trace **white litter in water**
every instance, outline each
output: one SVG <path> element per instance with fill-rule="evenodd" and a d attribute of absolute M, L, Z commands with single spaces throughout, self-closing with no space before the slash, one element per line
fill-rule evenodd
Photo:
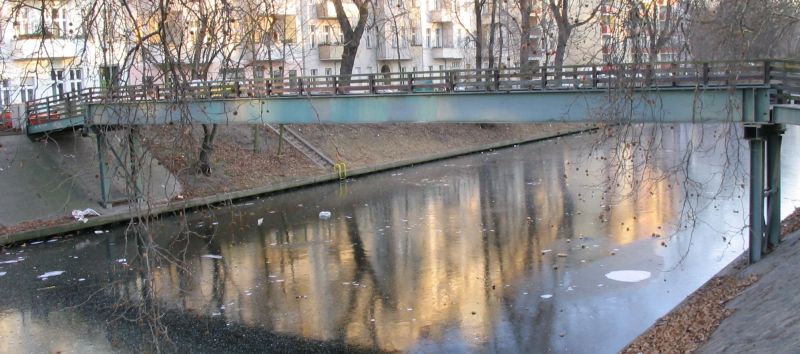
<path fill-rule="evenodd" d="M 81 282 L 87 280 L 84 278 L 79 278 L 78 281 Z"/>
<path fill-rule="evenodd" d="M 200 257 L 205 258 L 218 259 L 222 259 L 223 257 L 219 255 L 207 254 Z"/>
<path fill-rule="evenodd" d="M 116 262 L 121 263 L 125 263 L 127 262 L 126 258 L 119 258 L 121 259 L 117 259 Z"/>
<path fill-rule="evenodd" d="M 0 272 L 0 276 L 3 276 L 7 274 L 7 272 Z"/>
<path fill-rule="evenodd" d="M 553 295 L 551 294 L 544 294 L 539 296 L 543 299 L 548 299 L 553 297 Z"/>
<path fill-rule="evenodd" d="M 543 254 L 548 253 L 552 251 L 551 249 L 544 249 L 546 250 L 542 250 L 541 253 Z"/>
<path fill-rule="evenodd" d="M 13 264 L 18 262 L 21 260 L 10 260 L 8 261 L 4 261 L 0 262 L 0 264 Z"/>
<path fill-rule="evenodd" d="M 96 234 L 100 234 L 105 233 L 101 230 L 95 230 L 94 233 Z"/>
<path fill-rule="evenodd" d="M 651 277 L 651 273 L 647 271 L 635 270 L 622 270 L 618 271 L 613 271 L 605 274 L 606 278 L 617 281 L 624 282 L 639 282 L 647 279 Z"/>
<path fill-rule="evenodd" d="M 263 224 L 263 218 L 259 218 L 257 221 L 257 225 L 260 226 Z"/>
<path fill-rule="evenodd" d="M 331 215 L 331 212 L 329 211 L 321 211 L 319 214 L 319 218 L 323 220 L 327 220 L 330 219 Z"/>
<path fill-rule="evenodd" d="M 66 272 L 64 271 L 50 271 L 36 277 L 44 280 L 53 276 L 57 276 L 62 274 Z"/>
<path fill-rule="evenodd" d="M 36 242 L 31 242 L 30 245 L 34 245 L 43 243 L 45 241 L 34 241 Z"/>

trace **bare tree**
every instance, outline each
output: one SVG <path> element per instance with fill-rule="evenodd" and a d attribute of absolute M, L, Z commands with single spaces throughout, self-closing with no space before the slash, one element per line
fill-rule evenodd
<path fill-rule="evenodd" d="M 600 8 L 599 4 L 590 7 L 585 0 L 548 0 L 548 6 L 553 20 L 557 28 L 556 44 L 556 48 L 554 60 L 554 65 L 556 69 L 556 76 L 559 77 L 564 63 L 568 45 L 573 34 L 576 29 L 589 23 L 594 19 Z M 584 9 L 589 8 L 588 13 Z"/>
<path fill-rule="evenodd" d="M 335 8 L 337 18 L 344 38 L 342 58 L 340 69 L 340 74 L 345 78 L 342 80 L 347 80 L 347 76 L 351 75 L 353 70 L 355 60 L 361 39 L 365 29 L 369 15 L 369 5 L 372 0 L 352 0 L 356 6 L 358 11 L 358 17 L 355 28 L 352 26 L 343 5 L 342 0 L 332 0 Z"/>

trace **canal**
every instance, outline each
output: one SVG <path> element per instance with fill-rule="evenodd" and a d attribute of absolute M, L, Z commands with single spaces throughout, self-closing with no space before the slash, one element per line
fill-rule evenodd
<path fill-rule="evenodd" d="M 276 351 L 329 352 L 538 352 L 611 353 L 619 350 L 746 249 L 747 198 L 745 145 L 725 149 L 714 141 L 737 135 L 715 126 L 676 126 L 646 131 L 642 137 L 658 143 L 652 154 L 627 162 L 625 171 L 615 168 L 614 158 L 638 148 L 635 144 L 596 143 L 600 134 L 583 134 L 416 166 L 245 201 L 231 206 L 198 211 L 133 226 L 92 230 L 79 236 L 38 241 L 4 250 L 0 257 L 0 353 L 57 352 L 253 352 Z M 800 131 L 792 127 L 784 140 L 784 216 L 799 204 Z M 138 243 L 133 231 L 152 236 L 151 244 Z M 681 159 L 688 159 L 687 169 L 673 168 Z"/>

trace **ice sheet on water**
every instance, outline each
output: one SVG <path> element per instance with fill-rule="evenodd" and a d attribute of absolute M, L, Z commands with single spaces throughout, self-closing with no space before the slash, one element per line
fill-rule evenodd
<path fill-rule="evenodd" d="M 539 296 L 543 299 L 548 299 L 553 297 L 553 295 L 551 294 L 544 294 Z"/>
<path fill-rule="evenodd" d="M 0 277 L 5 275 L 8 273 L 6 272 L 0 272 Z"/>
<path fill-rule="evenodd" d="M 605 274 L 606 278 L 617 281 L 624 282 L 639 282 L 647 279 L 651 277 L 651 273 L 647 271 L 635 270 L 621 270 L 617 271 L 613 271 Z"/>
<path fill-rule="evenodd" d="M 62 270 L 63 271 L 53 271 L 47 272 L 41 275 L 37 276 L 37 278 L 44 280 L 50 277 L 57 276 L 61 275 L 62 274 L 66 272 Z"/>
<path fill-rule="evenodd" d="M 200 257 L 205 258 L 218 259 L 222 259 L 223 257 L 219 255 L 207 254 Z"/>

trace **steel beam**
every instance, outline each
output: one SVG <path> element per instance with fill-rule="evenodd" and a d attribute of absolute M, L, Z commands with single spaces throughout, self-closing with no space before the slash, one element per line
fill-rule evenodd
<path fill-rule="evenodd" d="M 88 106 L 87 123 L 99 125 L 155 125 L 189 123 L 206 124 L 262 124 L 266 123 L 289 124 L 318 123 L 350 124 L 355 123 L 443 122 L 479 123 L 484 122 L 509 123 L 581 122 L 594 123 L 604 120 L 603 114 L 617 107 L 627 115 L 612 117 L 617 124 L 622 120 L 626 123 L 699 123 L 740 122 L 760 120 L 756 111 L 763 113 L 763 96 L 769 97 L 766 88 L 739 88 L 732 94 L 729 88 L 711 88 L 698 91 L 693 89 L 679 88 L 674 89 L 642 90 L 621 93 L 605 90 L 561 90 L 510 92 L 452 93 L 359 95 L 347 96 L 309 96 L 254 99 L 247 98 L 209 101 L 194 101 L 180 104 L 165 101 L 92 104 Z"/>

